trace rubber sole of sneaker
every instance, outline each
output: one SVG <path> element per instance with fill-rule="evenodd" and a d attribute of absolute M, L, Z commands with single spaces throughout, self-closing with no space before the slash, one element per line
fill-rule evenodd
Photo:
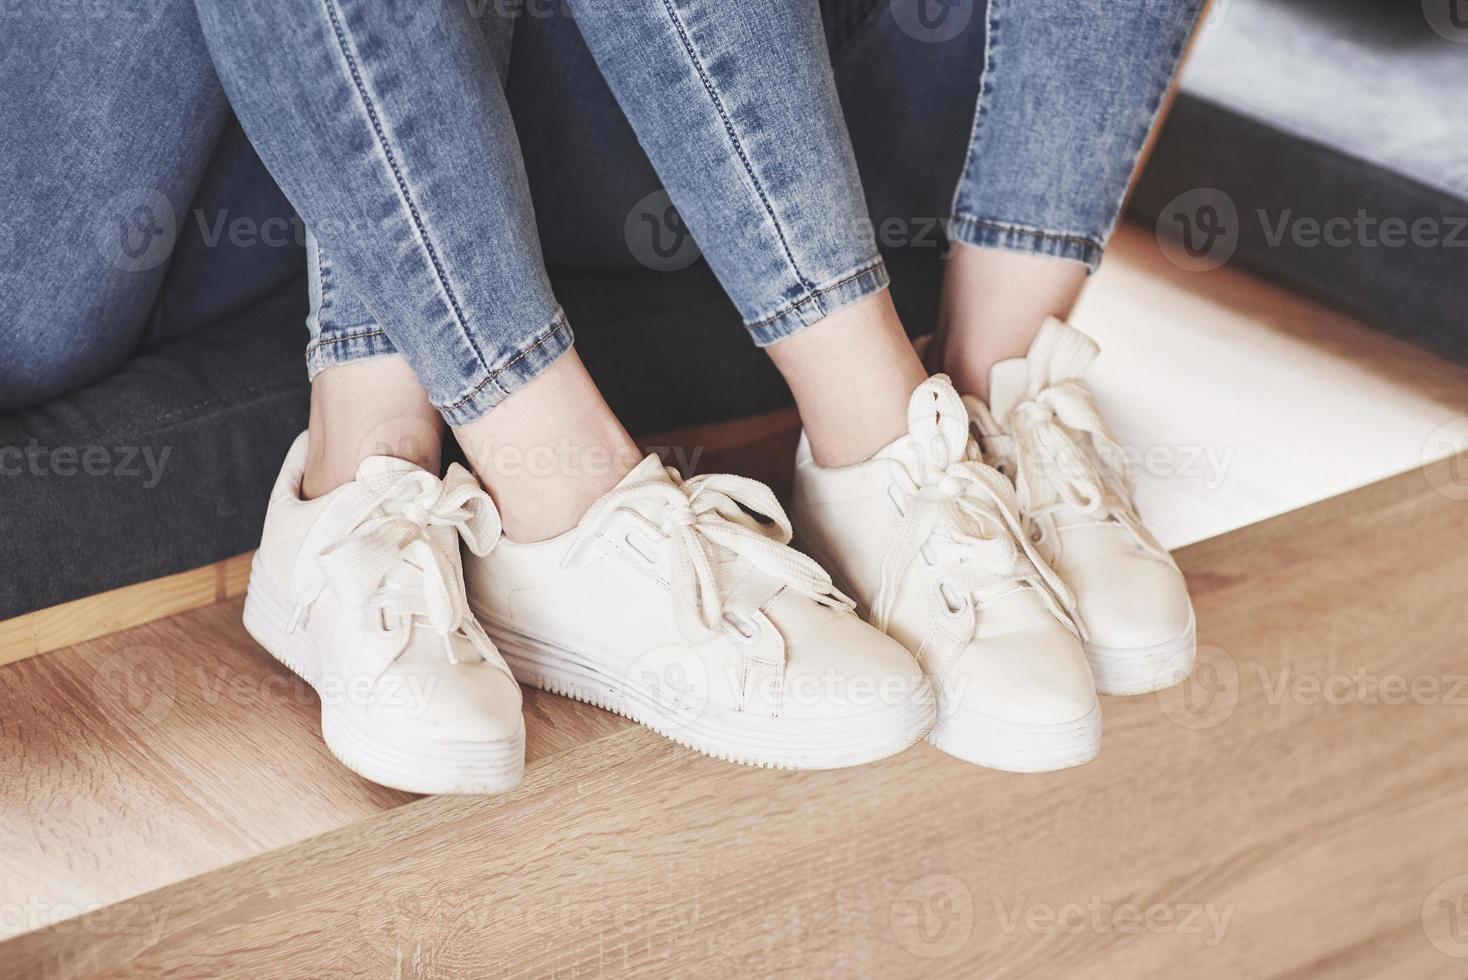
<path fill-rule="evenodd" d="M 1118 696 L 1128 696 L 1152 693 L 1174 686 L 1189 677 L 1194 667 L 1197 646 L 1195 621 L 1190 620 L 1187 630 L 1175 639 L 1147 648 L 1115 648 L 1088 643 L 1083 646 L 1099 693 Z"/>
<path fill-rule="evenodd" d="M 936 721 L 935 700 L 926 679 L 910 696 L 878 708 L 835 719 L 789 719 L 742 712 L 698 696 L 689 690 L 662 690 L 619 659 L 530 636 L 481 615 L 481 620 L 517 679 L 525 685 L 581 701 L 626 717 L 681 745 L 711 757 L 743 765 L 787 769 L 835 769 L 873 762 L 902 752 L 923 738 Z"/>
<path fill-rule="evenodd" d="M 407 792 L 423 794 L 497 794 L 513 789 L 521 780 L 524 768 L 525 736 L 523 722 L 513 738 L 490 742 L 437 740 L 386 732 L 366 719 L 359 705 L 322 697 L 323 662 L 315 644 L 304 631 L 288 632 L 291 606 L 283 590 L 255 562 L 244 605 L 243 623 L 247 631 L 268 653 L 311 686 L 322 698 L 321 719 L 323 737 L 330 751 L 349 769 L 372 782 Z"/>
<path fill-rule="evenodd" d="M 973 764 L 1010 772 L 1029 773 L 1059 770 L 1081 765 L 1094 759 L 1100 751 L 1102 723 L 1099 703 L 1086 715 L 1073 721 L 1050 724 L 1025 723 L 1002 720 L 940 699 L 938 723 L 928 737 L 928 741 L 944 752 Z"/>

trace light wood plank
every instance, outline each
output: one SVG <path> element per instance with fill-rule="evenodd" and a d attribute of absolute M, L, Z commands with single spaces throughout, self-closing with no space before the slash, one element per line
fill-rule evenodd
<path fill-rule="evenodd" d="M 213 567 L 216 574 L 216 601 L 244 596 L 247 589 L 254 551 L 216 563 Z"/>
<path fill-rule="evenodd" d="M 1205 666 L 1188 686 L 1159 696 L 1106 700 L 1107 738 L 1099 761 L 1071 772 L 1021 777 L 974 768 L 922 746 L 880 765 L 833 773 L 781 773 L 732 767 L 686 752 L 634 726 L 545 758 L 516 793 L 500 799 L 427 798 L 94 914 L 0 944 L 0 973 L 68 976 L 221 975 L 644 975 L 753 974 L 905 976 L 1461 976 L 1465 965 L 1429 940 L 1448 941 L 1433 895 L 1462 900 L 1455 876 L 1468 873 L 1468 784 L 1458 778 L 1468 712 L 1448 691 L 1462 675 L 1460 598 L 1468 584 L 1468 507 L 1437 492 L 1446 462 L 1187 548 L 1180 556 L 1197 598 Z M 1393 675 L 1438 688 L 1408 704 L 1370 703 Z M 1342 678 L 1369 682 L 1339 704 L 1317 702 L 1309 683 Z"/>

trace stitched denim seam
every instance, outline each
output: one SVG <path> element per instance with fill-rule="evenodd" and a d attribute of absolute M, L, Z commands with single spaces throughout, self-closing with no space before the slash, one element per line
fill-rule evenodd
<path fill-rule="evenodd" d="M 788 304 L 775 313 L 761 320 L 745 324 L 748 330 L 755 330 L 786 317 L 827 293 L 835 290 L 882 267 L 885 262 L 879 258 L 836 280 L 813 289 L 811 295 Z"/>
<path fill-rule="evenodd" d="M 1058 231 L 1015 223 L 981 218 L 965 213 L 954 214 L 953 223 L 961 225 L 965 224 L 983 228 L 989 228 L 1001 231 L 1021 234 L 1039 238 L 1062 240 L 1099 248 L 1100 244 L 1096 238 L 1091 236 Z"/>
<path fill-rule="evenodd" d="M 509 393 L 498 381 L 499 377 L 511 369 L 516 364 L 544 345 L 568 326 L 565 314 L 558 314 L 547 329 L 541 332 L 534 341 L 516 353 L 513 357 L 498 368 L 487 369 L 489 373 L 476 385 L 453 402 L 442 406 L 436 406 L 442 411 L 453 411 L 474 397 L 488 385 L 492 383 L 498 385 L 505 394 Z"/>
<path fill-rule="evenodd" d="M 1200 3 L 1194 3 L 1192 16 L 1181 21 L 1181 31 L 1174 36 L 1168 50 L 1172 60 L 1172 68 L 1157 79 L 1161 83 L 1148 103 L 1147 123 L 1143 126 L 1134 143 L 1130 157 L 1129 172 L 1133 177 L 1125 182 L 1112 210 L 1113 217 L 1105 236 L 1108 240 L 1119 219 L 1134 180 L 1137 162 L 1150 134 L 1160 122 L 1158 109 L 1180 68 L 1183 49 L 1196 29 L 1202 8 Z"/>
<path fill-rule="evenodd" d="M 988 99 L 993 90 L 995 45 L 999 27 L 998 7 L 1002 0 L 988 0 L 986 7 L 986 18 L 984 44 L 984 61 L 980 77 L 979 91 L 964 165 L 955 190 L 950 210 L 956 214 L 965 188 L 968 182 L 968 176 L 975 163 L 978 136 L 981 122 L 986 112 Z"/>
<path fill-rule="evenodd" d="M 393 174 L 396 185 L 403 202 L 407 207 L 420 240 L 457 320 L 462 336 L 482 365 L 487 369 L 485 357 L 469 331 L 466 319 L 458 299 L 440 262 L 437 251 L 429 237 L 418 208 L 410 193 L 400 167 L 381 127 L 380 118 L 363 82 L 356 60 L 349 50 L 344 31 L 339 18 L 335 0 L 322 0 L 327 12 L 342 55 L 347 63 L 356 92 L 368 116 L 373 132 Z"/>
<path fill-rule="evenodd" d="M 793 254 L 782 226 L 770 203 L 762 184 L 756 175 L 730 117 L 689 37 L 683 24 L 671 0 L 663 0 L 664 9 L 675 29 L 686 54 L 692 63 L 704 88 L 724 125 L 726 132 L 747 175 L 753 184 L 757 195 L 774 227 L 788 262 L 801 286 L 810 292 L 816 288 L 802 272 Z"/>
<path fill-rule="evenodd" d="M 363 331 L 344 333 L 334 336 L 320 336 L 307 347 L 307 356 L 327 345 L 336 344 L 379 336 L 386 336 L 386 332 L 380 328 L 371 328 Z"/>

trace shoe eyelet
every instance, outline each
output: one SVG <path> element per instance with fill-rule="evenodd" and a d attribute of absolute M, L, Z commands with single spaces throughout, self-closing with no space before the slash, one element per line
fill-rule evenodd
<path fill-rule="evenodd" d="M 626 545 L 649 565 L 655 565 L 657 561 L 657 555 L 648 550 L 647 542 L 638 540 L 641 536 L 636 528 L 628 530 L 623 539 Z"/>
<path fill-rule="evenodd" d="M 968 604 L 968 597 L 959 597 L 953 594 L 945 583 L 940 583 L 936 590 L 940 605 L 947 616 L 952 617 L 958 617 L 966 611 Z"/>
<path fill-rule="evenodd" d="M 735 632 L 737 641 L 746 642 L 753 642 L 760 634 L 760 628 L 758 624 L 742 616 L 731 611 L 726 611 L 723 617 L 724 621 Z"/>

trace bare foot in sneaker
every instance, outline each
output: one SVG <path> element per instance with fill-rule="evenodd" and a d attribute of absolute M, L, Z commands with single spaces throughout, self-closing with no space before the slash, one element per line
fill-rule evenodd
<path fill-rule="evenodd" d="M 354 478 L 309 501 L 302 496 L 310 435 L 302 433 L 288 453 L 271 498 L 244 608 L 244 625 L 266 650 L 312 685 L 321 697 L 322 731 L 327 744 L 348 768 L 375 782 L 417 793 L 496 793 L 517 785 L 525 763 L 520 691 L 504 661 L 468 609 L 461 566 L 460 540 L 475 554 L 489 552 L 501 531 L 493 503 L 468 472 L 455 465 L 442 480 L 410 461 L 386 455 L 369 456 L 358 465 Z"/>
<path fill-rule="evenodd" d="M 929 353 L 929 363 L 952 376 L 977 426 L 986 461 L 1001 468 L 1015 482 L 1026 533 L 1062 577 L 1075 598 L 1068 612 L 1081 629 L 1098 690 L 1106 694 L 1140 694 L 1168 687 L 1190 674 L 1196 647 L 1193 611 L 1181 571 L 1142 523 L 1135 506 L 1126 465 L 1083 379 L 1099 349 L 1088 337 L 1064 323 L 1086 282 L 1087 265 L 1040 254 L 956 244 L 945 271 L 939 329 Z"/>
<path fill-rule="evenodd" d="M 1135 506 L 1127 462 L 1082 379 L 1100 349 L 1089 337 L 1051 316 L 1044 323 L 1026 357 L 1002 360 L 991 368 L 988 401 L 966 398 L 987 460 L 1014 479 L 1025 530 L 1075 595 L 1070 611 L 1083 632 L 1086 650 L 1100 693 L 1126 695 L 1156 691 L 1181 681 L 1191 672 L 1196 652 L 1195 620 L 1185 580 L 1171 556 L 1144 526 Z"/>
<path fill-rule="evenodd" d="M 684 481 L 652 455 L 622 470 L 629 442 L 577 361 L 547 371 L 459 436 L 477 470 L 498 500 L 511 532 L 490 554 L 469 558 L 467 569 L 472 606 L 521 682 L 611 709 L 700 752 L 738 763 L 795 768 L 832 768 L 869 762 L 900 752 L 924 736 L 936 719 L 931 689 L 908 651 L 857 617 L 821 567 L 789 546 L 790 526 L 772 492 L 759 482 L 731 475 L 704 475 Z M 533 471 L 521 463 L 540 447 L 561 447 Z"/>
<path fill-rule="evenodd" d="M 911 396 L 907 433 L 865 461 L 839 468 L 817 464 L 805 436 L 798 451 L 793 508 L 801 545 L 818 558 L 858 600 L 869 621 L 903 643 L 916 656 L 937 690 L 940 720 L 928 739 L 944 751 L 977 764 L 1015 771 L 1042 771 L 1078 765 L 1097 755 L 1101 728 L 1100 710 L 1077 632 L 1064 610 L 1069 600 L 1064 586 L 1023 536 L 1012 487 L 1002 475 L 980 461 L 962 402 L 945 376 L 924 381 Z"/>

